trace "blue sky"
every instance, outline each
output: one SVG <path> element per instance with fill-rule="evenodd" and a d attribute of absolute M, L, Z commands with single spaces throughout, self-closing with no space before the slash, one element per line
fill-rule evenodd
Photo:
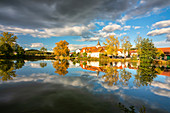
<path fill-rule="evenodd" d="M 42 0 L 44 1 L 36 0 L 26 0 L 28 1 L 16 0 L 11 1 L 5 0 L 0 0 L 0 32 L 11 32 L 18 36 L 17 42 L 25 48 L 32 49 L 39 49 L 43 46 L 50 50 L 55 47 L 55 43 L 61 40 L 65 40 L 69 43 L 69 47 L 71 51 L 73 51 L 79 48 L 90 46 L 96 46 L 98 39 L 102 44 L 109 35 L 115 35 L 120 39 L 125 36 L 129 36 L 131 43 L 135 46 L 134 40 L 136 39 L 138 35 L 144 38 L 148 38 L 152 39 L 156 47 L 170 47 L 170 0 L 118 0 L 105 0 L 107 1 L 99 0 L 81 0 L 83 1 L 75 0 L 62 0 L 64 1 L 56 0 Z"/>

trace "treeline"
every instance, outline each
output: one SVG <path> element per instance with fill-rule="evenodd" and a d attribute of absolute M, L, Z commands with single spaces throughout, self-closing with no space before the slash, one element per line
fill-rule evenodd
<path fill-rule="evenodd" d="M 157 50 L 157 49 L 154 45 L 152 41 L 148 38 L 146 38 L 138 37 L 136 41 L 135 39 L 135 48 L 136 49 L 132 48 L 132 45 L 128 36 L 123 37 L 120 41 L 119 41 L 118 37 L 113 36 L 115 35 L 110 35 L 107 39 L 106 37 L 106 42 L 102 43 L 105 45 L 105 52 L 99 55 L 99 58 L 115 58 L 119 58 L 118 53 L 119 52 L 121 48 L 121 51 L 124 55 L 124 59 L 126 59 L 126 57 L 130 57 L 130 51 L 136 50 L 137 52 L 137 54 L 133 54 L 131 57 L 132 60 L 135 60 L 140 59 L 140 61 L 147 62 L 151 62 L 155 59 L 157 59 L 163 57 L 165 55 L 162 50 Z M 86 52 L 82 53 L 80 53 L 72 52 L 74 53 L 70 56 L 72 57 L 83 58 L 81 57 L 87 58 L 87 57 L 91 59 L 89 55 L 88 57 Z"/>
<path fill-rule="evenodd" d="M 23 47 L 18 44 L 16 40 L 19 38 L 16 35 L 15 37 L 13 33 L 4 32 L 0 34 L 3 36 L 0 36 L 0 58 L 53 58 L 54 56 L 51 52 L 47 52 L 47 49 L 44 47 L 43 47 L 39 50 L 32 49 L 30 50 L 24 50 Z"/>

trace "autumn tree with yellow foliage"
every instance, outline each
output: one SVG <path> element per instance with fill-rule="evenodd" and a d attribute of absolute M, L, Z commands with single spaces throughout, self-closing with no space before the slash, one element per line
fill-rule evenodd
<path fill-rule="evenodd" d="M 66 59 L 62 60 L 61 61 L 57 60 L 54 62 L 53 63 L 53 67 L 57 70 L 54 72 L 60 74 L 58 75 L 63 75 L 63 76 L 67 74 L 69 72 L 67 70 L 69 66 L 68 60 L 64 60 Z"/>
<path fill-rule="evenodd" d="M 55 42 L 56 46 L 53 50 L 54 51 L 54 55 L 59 56 L 65 56 L 63 57 L 69 56 L 69 53 L 70 51 L 68 47 L 69 43 L 68 42 L 64 40 L 65 41 L 60 40 L 62 41 L 56 43 Z"/>
<path fill-rule="evenodd" d="M 119 47 L 120 43 L 119 42 L 118 37 L 114 37 L 114 35 L 110 35 L 106 40 L 106 43 L 102 43 L 106 46 L 106 51 L 107 55 L 112 55 L 117 56 L 118 52 L 117 54 Z"/>
<path fill-rule="evenodd" d="M 129 40 L 129 38 L 130 37 L 126 36 L 125 37 L 124 36 L 122 40 L 121 38 L 121 42 L 123 43 L 121 43 L 124 55 L 125 60 L 126 58 L 126 52 L 128 52 L 128 56 L 130 51 L 130 50 L 132 46 Z"/>

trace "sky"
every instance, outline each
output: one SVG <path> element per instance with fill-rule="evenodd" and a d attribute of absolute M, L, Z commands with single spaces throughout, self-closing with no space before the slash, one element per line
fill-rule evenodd
<path fill-rule="evenodd" d="M 135 41 L 139 35 L 143 38 L 148 38 L 152 40 L 156 47 L 170 47 L 170 0 L 0 0 L 0 33 L 5 32 L 9 32 L 13 33 L 18 37 L 17 42 L 21 46 L 26 49 L 39 49 L 42 47 L 46 47 L 50 52 L 56 45 L 54 44 L 62 40 L 66 40 L 69 44 L 69 48 L 72 52 L 77 49 L 81 49 L 83 47 L 95 46 L 99 40 L 102 46 L 109 35 L 114 35 L 120 40 L 125 36 L 129 36 L 131 44 L 135 47 L 134 39 Z"/>

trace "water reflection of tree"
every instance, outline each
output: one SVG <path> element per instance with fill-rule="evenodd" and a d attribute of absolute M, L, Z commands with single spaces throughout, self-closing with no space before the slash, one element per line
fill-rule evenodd
<path fill-rule="evenodd" d="M 40 64 L 40 68 L 41 67 L 43 68 L 47 66 L 47 63 L 43 62 L 41 62 Z"/>
<path fill-rule="evenodd" d="M 54 63 L 53 61 L 53 67 L 57 70 L 54 72 L 60 74 L 58 75 L 63 75 L 63 76 L 67 74 L 69 72 L 67 70 L 69 66 L 68 60 L 65 59 L 60 61 L 58 60 L 57 59 Z"/>
<path fill-rule="evenodd" d="M 105 78 L 105 82 L 108 82 L 108 85 L 111 86 L 114 84 L 116 85 L 119 79 L 119 73 L 116 67 L 110 66 L 106 66 L 105 69 L 105 75 L 102 76 L 102 78 Z"/>
<path fill-rule="evenodd" d="M 22 68 L 22 65 L 23 67 L 25 63 L 23 59 L 17 59 L 16 63 L 15 64 L 15 68 L 18 69 Z"/>
<path fill-rule="evenodd" d="M 14 70 L 18 69 L 22 68 L 22 67 L 24 64 L 25 63 L 24 60 L 17 60 L 15 64 L 14 61 L 4 60 L 2 61 L 0 61 L 0 76 L 2 81 L 12 80 L 14 76 L 15 77 L 18 76 L 14 73 L 17 72 Z"/>
<path fill-rule="evenodd" d="M 129 81 L 132 76 L 131 77 L 132 73 L 126 70 L 125 71 L 125 67 L 124 69 L 120 70 L 120 80 L 119 81 L 123 84 L 121 85 L 127 86 L 129 83 Z"/>
<path fill-rule="evenodd" d="M 136 73 L 134 82 L 137 87 L 140 87 L 141 85 L 144 86 L 151 85 L 151 83 L 156 76 L 157 76 L 156 73 L 157 73 L 156 68 L 149 63 L 141 63 L 137 71 L 137 75 Z"/>

